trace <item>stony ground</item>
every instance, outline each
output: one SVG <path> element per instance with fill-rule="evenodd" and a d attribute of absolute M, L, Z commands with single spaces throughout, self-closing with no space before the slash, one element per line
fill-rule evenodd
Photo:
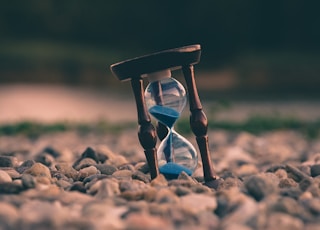
<path fill-rule="evenodd" d="M 314 230 L 320 228 L 320 138 L 310 140 L 298 133 L 287 131 L 278 131 L 256 135 L 245 133 L 234 133 L 216 130 L 208 132 L 213 163 L 222 181 L 217 190 L 208 188 L 202 184 L 202 170 L 199 162 L 199 168 L 192 177 L 182 174 L 175 180 L 167 181 L 162 175 L 151 182 L 142 150 L 137 141 L 136 130 L 128 130 L 124 133 L 99 135 L 95 134 L 80 134 L 69 132 L 43 135 L 34 140 L 23 136 L 0 136 L 0 229 L 183 229 L 235 229 L 239 230 L 256 229 L 301 229 Z M 194 144 L 192 136 L 188 137 Z"/>

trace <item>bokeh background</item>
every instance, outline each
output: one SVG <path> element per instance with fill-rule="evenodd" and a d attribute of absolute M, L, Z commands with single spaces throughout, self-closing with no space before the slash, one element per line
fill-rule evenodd
<path fill-rule="evenodd" d="M 0 86 L 40 84 L 88 87 L 108 91 L 126 92 L 130 85 L 121 83 L 111 75 L 109 68 L 110 64 L 126 59 L 165 49 L 198 43 L 202 46 L 202 61 L 196 67 L 196 76 L 199 89 L 204 98 L 217 98 L 221 100 L 235 100 L 242 98 L 247 100 L 258 99 L 287 100 L 314 99 L 320 97 L 320 28 L 320 15 L 315 1 L 289 0 L 242 0 L 200 0 L 196 1 L 182 0 L 171 1 L 167 0 L 157 1 L 138 0 L 134 1 L 98 0 L 93 1 L 77 0 L 40 0 L 18 1 L 2 1 L 0 9 Z"/>

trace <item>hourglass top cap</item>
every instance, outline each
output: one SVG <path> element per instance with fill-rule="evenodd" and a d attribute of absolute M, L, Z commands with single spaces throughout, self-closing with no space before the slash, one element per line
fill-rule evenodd
<path fill-rule="evenodd" d="M 133 78 L 140 78 L 142 75 L 159 71 L 167 69 L 174 69 L 179 68 L 183 66 L 196 64 L 200 61 L 201 51 L 201 47 L 198 43 L 194 45 L 191 45 L 162 51 L 130 59 L 120 62 L 111 65 L 110 68 L 112 72 L 119 80 L 123 81 L 130 80 Z"/>

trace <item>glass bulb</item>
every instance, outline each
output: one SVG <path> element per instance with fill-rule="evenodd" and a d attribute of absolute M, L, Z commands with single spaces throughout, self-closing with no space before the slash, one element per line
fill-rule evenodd
<path fill-rule="evenodd" d="M 186 104 L 187 100 L 186 92 L 182 84 L 172 77 L 170 71 L 165 71 L 152 74 L 151 73 L 149 78 L 150 82 L 145 91 L 145 100 L 150 114 L 156 119 L 168 128 L 168 134 L 162 141 L 158 149 L 157 156 L 158 154 L 159 167 L 160 173 L 162 173 L 169 179 L 175 178 L 183 171 L 190 175 L 192 174 L 196 167 L 198 162 L 197 154 L 195 149 L 190 142 L 175 131 L 173 127 L 175 123 L 180 116 Z"/>

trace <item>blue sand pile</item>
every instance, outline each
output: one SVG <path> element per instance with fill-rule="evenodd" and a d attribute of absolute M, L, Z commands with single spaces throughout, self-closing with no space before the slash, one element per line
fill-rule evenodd
<path fill-rule="evenodd" d="M 178 177 L 182 171 L 183 171 L 189 175 L 190 177 L 192 173 L 192 171 L 191 170 L 185 167 L 175 163 L 171 162 L 169 162 L 159 168 L 160 173 L 164 175 L 167 179 L 174 179 L 178 178 Z"/>

